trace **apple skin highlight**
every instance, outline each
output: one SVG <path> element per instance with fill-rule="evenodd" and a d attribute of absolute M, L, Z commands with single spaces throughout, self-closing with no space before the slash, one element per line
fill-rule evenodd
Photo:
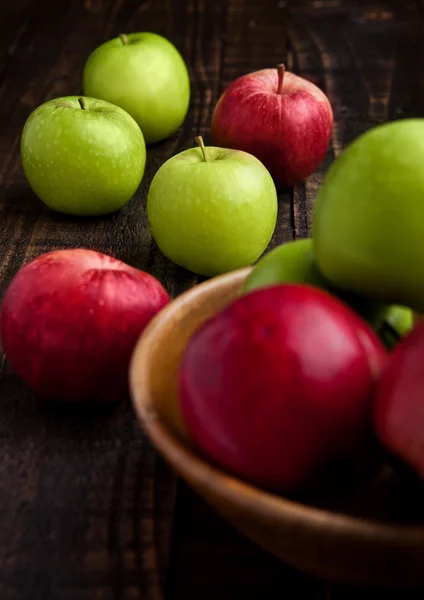
<path fill-rule="evenodd" d="M 15 371 L 37 395 L 45 399 L 71 401 L 114 401 L 126 398 L 129 360 L 137 339 L 149 321 L 169 300 L 169 296 L 157 279 L 114 258 L 91 250 L 76 249 L 49 252 L 40 256 L 21 268 L 12 281 L 4 297 L 0 320 L 2 341 L 6 357 Z"/>
<path fill-rule="evenodd" d="M 317 169 L 325 157 L 331 138 L 333 123 L 333 112 L 327 96 L 314 84 L 292 73 L 288 72 L 281 65 L 280 72 L 276 69 L 266 69 L 245 75 L 233 81 L 219 100 L 213 114 L 211 130 L 214 145 L 243 150 L 254 155 L 267 167 L 279 189 L 298 184 Z"/>

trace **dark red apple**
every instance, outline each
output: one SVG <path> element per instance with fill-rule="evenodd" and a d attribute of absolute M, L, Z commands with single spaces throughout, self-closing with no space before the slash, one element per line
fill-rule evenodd
<path fill-rule="evenodd" d="M 375 384 L 386 355 L 383 345 L 366 323 L 343 303 L 323 290 L 299 284 L 291 284 L 260 289 L 241 297 L 202 326 L 191 339 L 182 358 L 179 381 L 182 413 L 192 439 L 212 460 L 245 480 L 266 488 L 290 490 L 306 483 L 319 470 L 335 460 L 351 459 L 368 441 L 372 428 L 372 401 Z"/>
<path fill-rule="evenodd" d="M 420 322 L 415 327 L 398 345 L 392 353 L 382 374 L 378 387 L 374 411 L 374 421 L 376 434 L 384 447 L 411 467 L 424 479 L 424 322 Z"/>
<path fill-rule="evenodd" d="M 155 278 L 112 257 L 86 249 L 52 251 L 40 256 L 21 268 L 12 281 L 4 297 L 1 314 L 1 333 L 5 354 L 12 367 L 38 395 L 45 398 L 75 401 L 92 400 L 109 401 L 123 398 L 127 390 L 127 373 L 131 354 L 139 336 L 149 321 L 170 300 L 167 292 Z"/>
<path fill-rule="evenodd" d="M 316 170 L 325 157 L 331 137 L 333 122 L 333 112 L 328 98 L 316 85 L 290 72 L 286 72 L 282 64 L 276 69 L 265 69 L 245 75 L 232 82 L 219 100 L 213 114 L 211 129 L 213 143 L 218 146 L 242 150 L 254 155 L 265 165 L 270 172 L 277 187 L 282 188 L 299 183 Z"/>

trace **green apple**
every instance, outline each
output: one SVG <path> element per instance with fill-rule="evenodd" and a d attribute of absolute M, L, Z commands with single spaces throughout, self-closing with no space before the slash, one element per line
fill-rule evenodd
<path fill-rule="evenodd" d="M 85 97 L 71 96 L 48 101 L 35 109 L 26 122 L 21 137 L 21 155 L 24 171 L 30 185 L 38 197 L 50 208 L 65 213 L 76 215 L 101 215 L 116 211 L 126 204 L 135 193 L 143 177 L 146 159 L 146 149 L 142 133 L 136 122 L 122 109 L 104 101 Z"/>
<path fill-rule="evenodd" d="M 169 136 L 177 130 L 184 120 L 188 110 L 190 97 L 190 84 L 188 70 L 182 57 L 173 44 L 165 38 L 153 33 L 141 33 L 123 34 L 102 44 L 93 51 L 87 60 L 84 71 L 84 94 L 114 103 L 123 108 L 135 119 L 143 132 L 147 144 L 159 141 Z"/>
<path fill-rule="evenodd" d="M 162 165 L 154 177 L 148 194 L 147 207 L 148 219 L 153 236 L 162 252 L 173 262 L 200 275 L 212 276 L 250 265 L 257 260 L 267 246 L 275 229 L 278 206 L 275 186 L 269 172 L 258 159 L 245 152 L 215 147 L 204 147 L 202 138 L 195 138 L 201 147 L 188 149 L 174 156 Z"/>
<path fill-rule="evenodd" d="M 390 308 L 388 313 L 385 318 L 386 323 L 388 323 L 397 333 L 400 337 L 404 337 L 408 333 L 410 332 L 414 325 L 413 311 L 406 307 L 396 305 L 390 306 Z"/>
<path fill-rule="evenodd" d="M 316 266 L 313 247 L 313 240 L 309 238 L 285 243 L 275 248 L 263 257 L 256 265 L 246 280 L 243 287 L 245 293 L 252 290 L 282 283 L 304 283 L 327 290 L 330 294 L 335 295 L 348 304 L 374 327 L 379 327 L 389 309 L 384 305 L 374 300 L 354 294 L 340 291 L 333 286 L 325 279 Z"/>
<path fill-rule="evenodd" d="M 327 173 L 316 200 L 312 231 L 317 264 L 324 276 L 337 287 L 377 298 L 387 303 L 411 307 L 420 313 L 424 308 L 424 119 L 405 119 L 375 127 L 358 138 L 337 158 Z"/>
<path fill-rule="evenodd" d="M 246 292 L 259 288 L 275 285 L 281 283 L 307 283 L 319 287 L 328 288 L 328 284 L 321 275 L 316 267 L 313 254 L 312 239 L 300 239 L 281 244 L 269 252 L 257 263 L 248 277 L 247 277 L 243 287 Z"/>
<path fill-rule="evenodd" d="M 399 342 L 403 338 L 414 328 L 414 315 L 412 310 L 406 307 L 396 305 L 392 305 L 389 309 L 382 324 L 377 331 L 387 349 L 392 350 Z"/>

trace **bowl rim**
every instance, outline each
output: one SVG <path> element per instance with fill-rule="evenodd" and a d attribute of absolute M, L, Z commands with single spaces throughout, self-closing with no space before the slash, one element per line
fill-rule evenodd
<path fill-rule="evenodd" d="M 129 378 L 132 404 L 144 430 L 155 447 L 183 479 L 188 478 L 201 488 L 209 491 L 229 503 L 240 505 L 254 513 L 260 513 L 268 520 L 296 521 L 298 526 L 310 530 L 312 522 L 317 534 L 328 532 L 330 528 L 350 541 L 355 537 L 358 541 L 372 537 L 374 542 L 383 544 L 394 543 L 403 547 L 424 546 L 424 525 L 409 523 L 405 524 L 353 515 L 310 505 L 269 492 L 244 481 L 212 464 L 192 451 L 165 425 L 152 407 L 149 389 L 149 345 L 164 325 L 185 305 L 195 301 L 206 292 L 234 280 L 242 282 L 252 267 L 248 267 L 209 279 L 183 292 L 158 313 L 150 322 L 141 335 L 135 347 L 130 364 Z M 139 385 L 139 381 L 144 381 L 144 386 Z"/>

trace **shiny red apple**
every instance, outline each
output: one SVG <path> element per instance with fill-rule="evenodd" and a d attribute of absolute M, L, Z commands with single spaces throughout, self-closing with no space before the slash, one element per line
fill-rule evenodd
<path fill-rule="evenodd" d="M 374 415 L 375 431 L 383 446 L 390 452 L 402 460 L 416 471 L 424 479 L 424 322 L 420 322 L 397 346 L 392 353 L 380 379 L 375 404 Z"/>
<path fill-rule="evenodd" d="M 261 289 L 243 296 L 208 321 L 194 334 L 183 355 L 179 378 L 180 399 L 183 417 L 193 441 L 214 462 L 243 479 L 269 489 L 290 490 L 307 483 L 318 471 L 336 460 L 350 459 L 360 453 L 372 432 L 372 402 L 376 381 L 386 357 L 386 353 L 380 341 L 366 323 L 342 302 L 322 290 L 301 284 L 290 284 Z"/>
<path fill-rule="evenodd" d="M 117 400 L 125 397 L 127 389 L 127 374 L 130 357 L 137 339 L 149 321 L 170 300 L 167 292 L 154 277 L 107 255 L 84 249 L 52 251 L 36 258 L 20 269 L 6 291 L 1 312 L 1 334 L 5 354 L 12 367 L 39 396 L 49 399 L 76 401 L 89 400 Z"/>
<path fill-rule="evenodd" d="M 290 72 L 286 72 L 282 64 L 276 69 L 265 69 L 245 75 L 232 82 L 219 100 L 213 114 L 211 129 L 213 143 L 217 146 L 243 150 L 257 157 L 269 170 L 279 189 L 299 183 L 316 170 L 325 157 L 331 137 L 333 122 L 333 112 L 328 98 L 317 86 L 305 79 Z"/>

